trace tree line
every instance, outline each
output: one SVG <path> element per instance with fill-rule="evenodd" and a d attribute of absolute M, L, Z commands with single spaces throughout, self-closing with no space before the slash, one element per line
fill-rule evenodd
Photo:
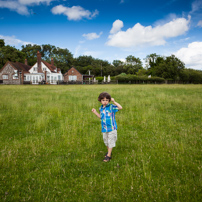
<path fill-rule="evenodd" d="M 4 39 L 0 39 L 0 69 L 4 66 L 7 61 L 18 62 L 24 63 L 25 59 L 27 59 L 28 65 L 32 66 L 36 63 L 37 59 L 37 54 L 38 50 L 42 55 L 42 59 L 50 63 L 52 57 L 54 60 L 54 65 L 61 69 L 63 74 L 66 72 L 73 66 L 79 71 L 83 74 L 89 74 L 89 69 L 91 74 L 97 77 L 101 77 L 109 75 L 111 76 L 115 76 L 119 75 L 119 79 L 123 73 L 125 77 L 132 75 L 139 77 L 157 77 L 176 82 L 187 83 L 202 83 L 202 71 L 190 69 L 186 69 L 184 63 L 174 55 L 168 56 L 167 57 L 158 55 L 155 53 L 146 56 L 145 60 L 146 64 L 144 68 L 140 58 L 130 55 L 125 58 L 127 62 L 123 62 L 119 60 L 113 60 L 112 64 L 108 61 L 83 55 L 76 58 L 72 56 L 74 55 L 67 49 L 62 49 L 53 45 L 48 44 L 40 45 L 36 45 L 28 44 L 22 46 L 21 50 L 17 49 L 13 46 L 5 45 Z"/>

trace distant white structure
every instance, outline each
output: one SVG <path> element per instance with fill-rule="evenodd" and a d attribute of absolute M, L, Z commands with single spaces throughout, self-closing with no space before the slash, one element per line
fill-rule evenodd
<path fill-rule="evenodd" d="M 104 82 L 106 82 L 106 76 L 104 76 Z"/>
<path fill-rule="evenodd" d="M 148 78 L 151 78 L 151 75 L 149 75 Z"/>
<path fill-rule="evenodd" d="M 110 80 L 110 76 L 109 74 L 107 80 L 109 83 L 111 79 Z"/>
<path fill-rule="evenodd" d="M 130 62 L 125 61 L 124 63 L 127 65 L 133 65 L 133 66 L 137 64 L 138 63 L 134 61 Z"/>

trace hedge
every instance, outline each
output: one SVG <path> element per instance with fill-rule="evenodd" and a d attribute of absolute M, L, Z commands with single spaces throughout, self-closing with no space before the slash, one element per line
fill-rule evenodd
<path fill-rule="evenodd" d="M 147 76 L 141 76 L 129 75 L 121 76 L 123 75 L 119 75 L 114 77 L 116 78 L 114 79 L 118 80 L 119 83 L 165 83 L 165 79 L 160 77 L 152 77 L 148 78 Z"/>

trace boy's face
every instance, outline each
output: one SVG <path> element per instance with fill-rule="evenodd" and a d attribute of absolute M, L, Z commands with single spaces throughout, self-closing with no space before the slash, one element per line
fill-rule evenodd
<path fill-rule="evenodd" d="M 104 107 L 105 106 L 109 103 L 109 99 L 105 98 L 101 99 L 101 103 Z"/>

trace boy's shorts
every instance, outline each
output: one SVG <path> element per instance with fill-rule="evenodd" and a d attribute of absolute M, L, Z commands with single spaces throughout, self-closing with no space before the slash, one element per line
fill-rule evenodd
<path fill-rule="evenodd" d="M 106 146 L 108 146 L 108 148 L 111 148 L 115 147 L 116 143 L 115 145 L 117 138 L 117 130 L 114 130 L 114 131 L 103 133 L 103 139 Z"/>

